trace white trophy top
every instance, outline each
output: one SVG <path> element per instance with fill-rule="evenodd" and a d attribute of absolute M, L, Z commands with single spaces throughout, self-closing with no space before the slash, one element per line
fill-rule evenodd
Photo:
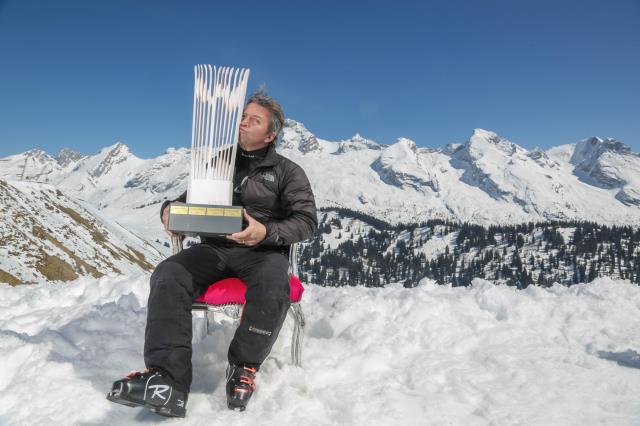
<path fill-rule="evenodd" d="M 187 196 L 187 203 L 219 205 L 231 205 L 233 193 L 233 177 L 239 130 L 250 70 L 246 69 L 205 65 L 195 65 L 195 78 L 190 178 Z"/>

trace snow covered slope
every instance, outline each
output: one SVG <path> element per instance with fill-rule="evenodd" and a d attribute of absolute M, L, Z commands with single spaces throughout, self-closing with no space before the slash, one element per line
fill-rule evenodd
<path fill-rule="evenodd" d="M 39 281 L 43 279 L 69 281 L 81 275 L 90 275 L 96 278 L 109 273 L 127 274 L 150 270 L 163 256 L 143 240 L 105 217 L 97 210 L 89 206 L 82 206 L 51 185 L 19 181 L 0 181 L 0 282 L 14 283 Z"/>
<path fill-rule="evenodd" d="M 165 154 L 153 159 L 144 160 L 136 158 L 122 142 L 114 145 L 103 149 L 98 154 L 91 156 L 84 156 L 69 150 L 64 150 L 55 157 L 50 156 L 42 151 L 33 150 L 20 154 L 0 159 L 0 179 L 7 179 L 44 182 L 53 185 L 64 193 L 87 206 L 93 206 L 104 215 L 123 227 L 134 232 L 154 245 L 156 250 L 166 251 L 164 244 L 168 239 L 161 229 L 158 215 L 159 204 L 169 197 L 174 198 L 187 188 L 189 150 L 169 148 Z"/>
<path fill-rule="evenodd" d="M 302 369 L 290 363 L 291 320 L 287 320 L 273 351 L 258 374 L 258 390 L 247 411 L 239 414 L 226 409 L 224 383 L 227 348 L 237 324 L 222 319 L 210 336 L 196 336 L 194 347 L 194 380 L 184 420 L 167 420 L 148 412 L 110 403 L 104 398 L 113 381 L 133 369 L 143 369 L 142 353 L 148 280 L 147 276 L 84 278 L 63 286 L 46 283 L 15 288 L 0 285 L 0 424 L 14 425 L 103 424 L 116 425 L 168 423 L 186 425 L 474 425 L 635 425 L 640 417 L 640 315 L 640 287 L 603 278 L 589 284 L 543 288 L 533 286 L 521 291 L 476 279 L 471 287 L 438 286 L 428 282 L 410 290 L 394 285 L 381 289 L 308 287 L 303 300 L 307 323 Z M 202 319 L 194 318 L 197 330 Z"/>

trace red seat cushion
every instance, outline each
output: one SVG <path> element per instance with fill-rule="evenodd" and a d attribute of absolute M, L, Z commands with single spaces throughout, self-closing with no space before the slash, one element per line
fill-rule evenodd
<path fill-rule="evenodd" d="M 237 304 L 246 304 L 245 296 L 246 284 L 238 278 L 227 278 L 211 284 L 205 292 L 194 301 L 214 305 L 221 305 L 234 303 Z M 297 302 L 301 300 L 304 289 L 298 277 L 290 274 L 290 302 Z"/>

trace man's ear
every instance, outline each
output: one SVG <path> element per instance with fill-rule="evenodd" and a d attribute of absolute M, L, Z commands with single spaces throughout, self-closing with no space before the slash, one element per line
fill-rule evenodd
<path fill-rule="evenodd" d="M 277 134 L 273 132 L 269 134 L 265 140 L 265 142 L 270 143 L 276 140 Z"/>

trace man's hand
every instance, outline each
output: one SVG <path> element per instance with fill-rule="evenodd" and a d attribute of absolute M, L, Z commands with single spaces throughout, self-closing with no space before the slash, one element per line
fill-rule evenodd
<path fill-rule="evenodd" d="M 244 208 L 243 210 L 243 215 L 248 224 L 247 228 L 246 228 L 240 232 L 229 235 L 226 237 L 242 245 L 251 246 L 258 244 L 266 238 L 266 227 L 248 214 Z"/>
<path fill-rule="evenodd" d="M 162 221 L 164 228 L 165 232 L 171 237 L 177 236 L 182 238 L 183 239 L 184 239 L 184 235 L 178 234 L 169 230 L 169 216 L 171 205 L 172 204 L 168 204 L 163 211 L 162 217 Z"/>

